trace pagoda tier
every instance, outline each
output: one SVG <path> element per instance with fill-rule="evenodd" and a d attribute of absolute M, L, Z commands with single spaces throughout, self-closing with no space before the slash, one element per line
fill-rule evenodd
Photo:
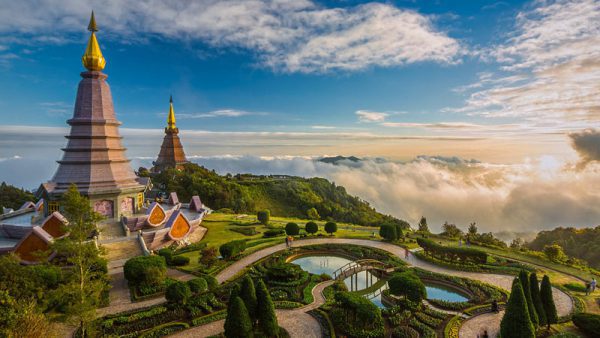
<path fill-rule="evenodd" d="M 168 168 L 177 168 L 188 162 L 186 158 L 182 144 L 178 135 L 179 131 L 175 123 L 175 117 L 172 98 L 170 100 L 170 110 L 168 115 L 167 126 L 165 129 L 165 134 L 157 160 L 153 162 L 154 166 L 153 171 L 159 172 Z"/>
<path fill-rule="evenodd" d="M 121 145 L 121 137 L 118 130 L 120 122 L 116 120 L 110 88 L 106 82 L 107 75 L 97 71 L 81 72 L 82 79 L 79 85 L 73 118 L 67 121 L 71 128 L 70 134 L 66 137 L 68 141 L 67 147 L 62 149 L 64 153 L 62 160 L 58 161 L 59 166 L 49 185 L 53 193 L 62 193 L 72 184 L 76 184 L 80 192 L 86 195 L 100 194 L 140 188 L 137 177 L 131 167 L 125 153 L 126 148 Z"/>

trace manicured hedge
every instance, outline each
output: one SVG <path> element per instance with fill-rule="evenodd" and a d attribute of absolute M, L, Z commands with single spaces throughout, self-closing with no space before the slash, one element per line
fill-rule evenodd
<path fill-rule="evenodd" d="M 573 315 L 572 320 L 575 325 L 580 329 L 585 332 L 591 335 L 598 334 L 600 333 L 600 315 L 596 314 L 588 313 L 580 313 Z"/>
<path fill-rule="evenodd" d="M 129 259 L 124 266 L 124 276 L 131 285 L 156 285 L 164 282 L 166 275 L 166 262 L 164 257 L 158 256 L 140 256 Z"/>
<path fill-rule="evenodd" d="M 204 292 L 208 290 L 208 286 L 207 282 L 204 278 L 198 277 L 187 281 L 187 283 L 191 291 L 191 292 L 195 294 Z"/>
<path fill-rule="evenodd" d="M 169 303 L 186 304 L 188 300 L 191 296 L 190 288 L 187 283 L 178 281 L 176 281 L 167 287 L 165 297 Z"/>
<path fill-rule="evenodd" d="M 389 288 L 391 293 L 395 295 L 404 295 L 408 299 L 414 302 L 421 302 L 421 300 L 426 298 L 427 294 L 425 286 L 419 278 L 411 271 L 406 271 L 401 273 L 396 273 L 392 276 L 388 282 Z"/>
<path fill-rule="evenodd" d="M 271 237 L 275 237 L 281 235 L 285 233 L 285 230 L 283 229 L 278 228 L 276 229 L 270 229 L 266 231 L 263 233 L 263 237 L 267 238 Z"/>
<path fill-rule="evenodd" d="M 170 265 L 175 266 L 184 266 L 190 263 L 190 258 L 185 256 L 175 256 L 171 258 L 171 260 Z"/>
<path fill-rule="evenodd" d="M 452 261 L 460 260 L 462 262 L 470 262 L 482 264 L 487 263 L 487 253 L 473 248 L 451 247 L 441 245 L 429 239 L 423 238 L 417 238 L 417 242 L 424 250 L 428 254 L 441 259 Z"/>
<path fill-rule="evenodd" d="M 290 236 L 295 236 L 299 234 L 300 229 L 297 223 L 291 222 L 286 224 L 285 229 L 286 234 Z"/>
<path fill-rule="evenodd" d="M 219 251 L 222 257 L 226 259 L 233 257 L 239 254 L 245 250 L 246 246 L 246 241 L 244 240 L 234 240 L 236 241 L 231 241 L 224 244 L 220 246 Z"/>

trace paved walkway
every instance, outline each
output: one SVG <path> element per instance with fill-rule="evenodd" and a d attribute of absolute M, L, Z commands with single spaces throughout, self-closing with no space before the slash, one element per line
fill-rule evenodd
<path fill-rule="evenodd" d="M 322 291 L 328 286 L 334 283 L 334 281 L 326 281 L 315 286 L 312 291 L 313 299 L 312 303 L 299 308 L 286 310 L 276 310 L 277 319 L 280 326 L 286 329 L 291 337 L 296 337 L 317 338 L 322 336 L 321 326 L 318 321 L 307 312 L 317 308 L 326 302 Z M 220 320 L 208 324 L 196 327 L 172 335 L 169 337 L 184 338 L 207 337 L 216 335 L 224 331 L 224 320 Z"/>

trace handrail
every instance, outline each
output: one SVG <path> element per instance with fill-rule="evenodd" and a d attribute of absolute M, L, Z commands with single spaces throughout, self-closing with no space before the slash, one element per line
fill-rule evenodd
<path fill-rule="evenodd" d="M 363 260 L 358 260 L 347 263 L 333 272 L 333 279 L 340 279 L 344 276 L 351 275 L 367 270 L 375 269 L 387 271 L 393 267 L 387 264 L 377 260 L 371 259 L 361 259 Z"/>

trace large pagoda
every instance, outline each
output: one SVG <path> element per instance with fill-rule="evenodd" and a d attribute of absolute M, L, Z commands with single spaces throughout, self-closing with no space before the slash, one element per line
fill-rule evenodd
<path fill-rule="evenodd" d="M 180 168 L 183 164 L 188 163 L 180 139 L 178 135 L 179 131 L 176 126 L 176 122 L 172 97 L 170 99 L 170 107 L 167 122 L 167 126 L 165 129 L 165 134 L 157 160 L 153 162 L 154 167 L 153 172 L 160 172 L 168 168 Z"/>
<path fill-rule="evenodd" d="M 125 153 L 126 149 L 122 146 L 119 131 L 120 122 L 116 118 L 110 88 L 106 80 L 107 76 L 102 71 L 106 64 L 96 37 L 97 28 L 93 11 L 88 28 L 91 33 L 82 61 L 86 71 L 80 74 L 83 79 L 79 83 L 73 117 L 66 122 L 71 126 L 67 147 L 63 148 L 64 154 L 52 179 L 41 186 L 37 196 L 45 198 L 45 214 L 60 210 L 60 197 L 74 183 L 81 193 L 89 198 L 95 210 L 107 217 L 111 218 L 134 213 L 141 208 L 144 198 L 144 192 L 148 183 L 137 177 L 133 170 Z"/>

